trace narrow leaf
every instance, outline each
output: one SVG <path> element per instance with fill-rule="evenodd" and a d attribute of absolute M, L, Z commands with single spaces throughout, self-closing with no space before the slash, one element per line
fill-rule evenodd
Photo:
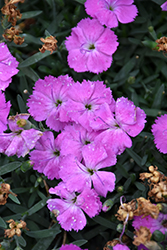
<path fill-rule="evenodd" d="M 41 60 L 50 55 L 50 51 L 45 51 L 44 53 L 38 52 L 30 57 L 28 58 L 24 61 L 19 64 L 19 68 L 27 67 L 34 64 L 35 63 L 36 63 Z M 52 53 L 52 55 L 57 52 L 55 51 Z"/>
<path fill-rule="evenodd" d="M 47 202 L 48 198 L 47 196 L 46 198 L 40 201 L 27 211 L 28 215 L 31 215 L 35 213 L 41 209 L 46 205 L 46 200 Z"/>
<path fill-rule="evenodd" d="M 1 216 L 0 218 L 0 227 L 5 228 L 7 228 L 7 226 L 5 222 L 2 218 Z"/>
<path fill-rule="evenodd" d="M 11 194 L 9 194 L 9 198 L 13 201 L 18 204 L 21 204 L 18 198 L 15 196 Z"/>
<path fill-rule="evenodd" d="M 23 12 L 22 15 L 21 19 L 26 19 L 34 17 L 39 15 L 44 11 L 39 10 L 37 11 L 33 11 Z"/>
<path fill-rule="evenodd" d="M 11 172 L 16 169 L 20 167 L 21 166 L 21 162 L 20 162 L 14 161 L 16 162 L 12 162 L 8 164 L 6 164 L 0 167 L 0 175 L 3 175 L 7 173 Z"/>

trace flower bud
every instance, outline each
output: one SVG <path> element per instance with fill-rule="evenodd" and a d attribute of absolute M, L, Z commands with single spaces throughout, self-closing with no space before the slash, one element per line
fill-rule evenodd
<path fill-rule="evenodd" d="M 102 208 L 103 212 L 106 212 L 110 210 L 114 204 L 114 201 L 111 199 L 106 200 L 103 204 L 103 207 Z"/>
<path fill-rule="evenodd" d="M 149 26 L 148 28 L 149 32 L 153 32 L 154 31 L 154 27 L 153 26 Z"/>
<path fill-rule="evenodd" d="M 123 193 L 124 189 L 123 190 L 123 186 L 119 186 L 118 188 L 117 186 L 117 192 L 119 193 Z"/>
<path fill-rule="evenodd" d="M 160 212 L 164 214 L 167 214 L 167 204 L 165 203 L 158 203 L 157 206 L 158 207 Z"/>
<path fill-rule="evenodd" d="M 157 230 L 155 230 L 152 235 L 153 240 L 155 240 L 157 242 L 161 242 L 165 240 L 165 236 L 161 231 Z"/>
<path fill-rule="evenodd" d="M 134 84 L 135 82 L 135 77 L 134 76 L 130 76 L 127 81 L 128 81 L 129 84 Z"/>
<path fill-rule="evenodd" d="M 120 233 L 122 233 L 123 229 L 123 224 L 118 224 L 116 230 Z"/>

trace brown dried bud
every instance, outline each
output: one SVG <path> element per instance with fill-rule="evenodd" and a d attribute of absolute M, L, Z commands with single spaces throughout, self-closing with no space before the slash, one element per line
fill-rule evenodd
<path fill-rule="evenodd" d="M 11 194 L 15 196 L 17 196 L 17 195 L 11 192 L 10 191 L 10 185 L 6 183 L 2 183 L 1 185 L 0 183 L 0 205 L 2 205 L 6 204 L 7 200 L 9 194 Z"/>
<path fill-rule="evenodd" d="M 50 36 L 48 38 L 47 36 L 44 40 L 44 38 L 40 38 L 40 39 L 44 44 L 41 49 L 38 50 L 42 53 L 43 53 L 47 50 L 48 50 L 52 53 L 49 54 L 52 54 L 55 49 L 56 51 L 58 47 L 57 46 L 57 40 L 54 38 L 56 37 Z"/>
<path fill-rule="evenodd" d="M 128 220 L 132 220 L 134 215 L 134 211 L 136 210 L 136 202 L 137 201 L 134 200 L 130 201 L 130 202 L 126 204 L 127 203 L 124 203 L 120 206 L 118 211 L 117 212 L 116 216 L 118 220 L 123 221 L 125 221 L 128 216 Z"/>
<path fill-rule="evenodd" d="M 157 202 L 159 202 L 163 201 L 163 202 L 167 199 L 165 199 L 167 196 L 167 183 L 166 181 L 162 181 L 158 183 L 153 185 L 153 188 L 148 192 L 148 196 L 152 198 Z"/>
<path fill-rule="evenodd" d="M 6 229 L 5 232 L 5 237 L 12 238 L 14 235 L 21 236 L 21 230 L 20 230 L 21 228 L 24 229 L 28 230 L 28 228 L 26 228 L 26 222 L 25 222 L 21 220 L 20 221 L 20 222 L 15 221 L 12 219 L 11 219 L 6 222 L 10 223 L 9 226 L 10 229 Z"/>
<path fill-rule="evenodd" d="M 24 37 L 16 36 L 14 36 L 14 38 L 13 42 L 18 45 L 21 45 L 24 41 Z"/>
<path fill-rule="evenodd" d="M 103 250 L 110 250 L 109 246 L 110 247 L 112 247 L 120 243 L 118 240 L 114 239 L 115 240 L 109 241 L 107 242 L 104 247 Z"/>
<path fill-rule="evenodd" d="M 158 206 L 155 205 L 150 202 L 150 200 L 146 200 L 145 198 L 141 197 L 140 196 L 137 200 L 137 204 L 138 206 L 136 210 L 134 212 L 134 216 L 142 216 L 144 217 L 150 215 L 152 218 L 157 219 L 157 218 L 159 214 L 159 210 Z"/>
<path fill-rule="evenodd" d="M 12 5 L 9 1 L 9 3 L 6 3 L 4 7 L 1 8 L 1 10 L 2 14 L 3 14 L 8 17 L 8 22 L 11 22 L 12 26 L 15 26 L 18 19 L 19 20 L 22 16 L 22 15 L 18 9 L 17 11 L 17 7 L 13 4 Z"/>
<path fill-rule="evenodd" d="M 141 226 L 140 228 L 135 231 L 135 234 L 133 243 L 135 246 L 139 246 L 141 244 L 145 245 L 146 242 L 150 241 L 152 235 L 149 229 L 146 227 Z"/>
<path fill-rule="evenodd" d="M 160 51 L 167 52 L 167 37 L 161 37 L 161 38 L 156 40 L 157 45 L 158 49 L 158 51 Z"/>

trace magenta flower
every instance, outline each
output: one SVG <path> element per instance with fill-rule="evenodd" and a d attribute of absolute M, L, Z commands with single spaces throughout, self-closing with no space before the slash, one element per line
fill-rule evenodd
<path fill-rule="evenodd" d="M 138 11 L 135 5 L 133 5 L 134 0 L 88 0 L 85 2 L 85 6 L 87 14 L 94 18 L 97 18 L 99 22 L 103 25 L 105 25 L 110 28 L 117 27 L 118 25 L 118 21 L 125 24 L 125 23 L 129 23 L 134 21 L 134 19 L 137 15 Z"/>
<path fill-rule="evenodd" d="M 113 245 L 113 250 L 130 250 L 126 245 L 118 244 L 114 246 Z"/>
<path fill-rule="evenodd" d="M 102 129 L 104 131 L 96 137 L 95 143 L 97 139 L 104 145 L 108 144 L 112 150 L 114 150 L 116 154 L 120 154 L 124 151 L 126 147 L 129 148 L 132 146 L 132 142 L 130 136 L 134 137 L 138 135 L 142 131 L 144 127 L 146 115 L 144 111 L 134 105 L 133 102 L 128 100 L 127 98 L 122 97 L 117 99 L 115 107 L 115 114 L 111 111 L 110 107 L 106 104 L 101 105 L 98 111 L 97 119 L 91 122 L 91 127 L 96 130 Z"/>
<path fill-rule="evenodd" d="M 133 220 L 132 224 L 135 229 L 139 229 L 141 225 L 142 226 L 147 227 L 150 231 L 152 233 L 156 230 L 158 230 L 162 232 L 164 235 L 167 231 L 166 223 L 167 219 L 167 214 L 159 213 L 158 217 L 159 218 L 155 219 L 150 216 L 151 215 L 145 216 L 143 219 L 142 216 L 134 216 L 134 220 Z"/>
<path fill-rule="evenodd" d="M 69 245 L 62 245 L 60 248 L 60 250 L 81 250 L 81 248 L 75 245 L 71 244 Z M 87 250 L 89 249 L 84 249 Z"/>
<path fill-rule="evenodd" d="M 167 11 L 167 1 L 161 5 L 162 11 Z"/>
<path fill-rule="evenodd" d="M 116 51 L 118 44 L 117 40 L 117 36 L 109 28 L 105 28 L 95 19 L 91 20 L 90 18 L 86 18 L 81 20 L 76 27 L 72 29 L 71 36 L 67 37 L 65 44 L 68 51 L 69 52 L 68 57 L 68 65 L 72 68 L 77 72 L 82 72 L 89 71 L 97 74 L 107 70 L 111 66 L 112 60 L 112 54 Z"/>
<path fill-rule="evenodd" d="M 43 133 L 43 134 L 36 144 L 35 148 L 30 154 L 30 161 L 31 159 L 33 165 L 33 169 L 39 171 L 37 172 L 44 173 L 49 179 L 53 180 L 55 178 L 59 179 L 59 168 L 62 157 L 61 150 L 61 146 L 62 142 L 64 143 L 63 139 L 61 135 L 58 135 L 55 140 L 52 131 L 47 131 Z"/>
<path fill-rule="evenodd" d="M 69 120 L 69 118 L 66 114 L 66 103 L 68 99 L 68 89 L 73 83 L 73 82 L 72 78 L 67 75 L 63 76 L 59 76 L 58 78 L 51 76 L 45 77 L 44 80 L 39 79 L 35 84 L 34 90 L 32 95 L 31 95 L 27 105 L 28 105 L 30 114 L 33 116 L 36 121 L 41 121 L 46 120 L 46 124 L 49 128 L 53 129 L 58 132 L 58 131 L 63 129 L 66 124 Z"/>
<path fill-rule="evenodd" d="M 5 97 L 4 92 L 3 94 L 0 90 L 0 132 L 2 132 L 6 130 L 7 128 L 7 117 L 9 113 L 11 105 L 10 102 L 8 102 L 6 103 Z"/>
<path fill-rule="evenodd" d="M 74 121 L 78 123 L 88 130 L 89 131 L 93 130 L 92 129 L 90 125 L 91 121 L 95 119 L 98 114 L 99 107 L 104 103 L 108 103 L 110 105 L 115 105 L 115 102 L 112 96 L 112 94 L 111 90 L 104 85 L 103 82 L 99 81 L 92 81 L 94 82 L 83 80 L 82 85 L 78 82 L 71 86 L 68 93 L 69 97 L 69 99 L 67 103 L 67 108 L 66 106 L 68 116 Z M 95 110 L 96 111 L 96 117 L 95 115 Z"/>
<path fill-rule="evenodd" d="M 155 124 L 152 125 L 152 130 L 151 130 L 154 136 L 154 143 L 155 143 L 158 150 L 162 153 L 166 154 L 167 152 L 167 114 L 166 114 L 164 115 L 163 115 L 159 117 L 157 117 L 156 121 L 155 119 Z"/>
<path fill-rule="evenodd" d="M 4 43 L 0 43 L 0 90 L 4 90 L 3 91 L 9 86 L 9 83 L 11 83 L 12 79 L 11 77 L 17 74 L 19 70 L 15 68 L 18 66 L 19 62 L 16 61 L 15 57 L 12 56 L 6 44 Z"/>
<path fill-rule="evenodd" d="M 61 133 L 61 134 L 63 137 L 63 142 L 61 145 L 61 151 L 63 155 L 73 154 L 78 160 L 81 160 L 82 158 L 82 150 L 83 148 L 89 146 L 87 145 L 93 143 L 96 137 L 99 133 L 100 132 L 92 131 L 90 132 L 85 129 L 85 128 L 78 124 L 74 124 L 76 123 L 68 125 L 67 125 Z"/>
<path fill-rule="evenodd" d="M 16 154 L 19 157 L 23 157 L 27 154 L 28 154 L 31 149 L 34 148 L 35 144 L 42 134 L 40 131 L 34 129 L 30 129 L 28 120 L 29 114 L 18 114 L 15 116 L 10 116 L 8 120 L 9 129 L 13 132 L 9 133 L 1 133 L 0 136 L 0 152 L 5 154 L 8 156 L 12 156 Z"/>
<path fill-rule="evenodd" d="M 91 188 L 93 182 L 93 186 L 97 194 L 101 195 L 105 197 L 106 197 L 108 191 L 112 192 L 114 190 L 115 186 L 115 181 L 116 179 L 114 174 L 110 172 L 104 171 L 99 171 L 99 169 L 104 168 L 111 165 L 107 164 L 110 160 L 104 148 L 101 146 L 90 144 L 86 146 L 88 147 L 84 147 L 82 151 L 83 156 L 83 160 L 81 164 L 73 155 L 71 155 L 63 160 L 62 160 L 59 174 L 62 179 L 66 184 L 67 188 L 71 191 L 75 191 L 80 192 L 84 190 L 86 186 L 87 187 Z M 116 157 L 114 154 L 115 158 L 115 164 L 116 162 Z"/>
<path fill-rule="evenodd" d="M 62 228 L 67 231 L 71 231 L 73 229 L 76 231 L 81 230 L 85 227 L 86 223 L 86 218 L 83 212 L 84 211 L 89 217 L 93 217 L 97 215 L 98 215 L 101 210 L 102 205 L 99 198 L 97 194 L 94 190 L 87 188 L 85 188 L 83 192 L 77 195 L 75 192 L 69 192 L 64 184 L 65 183 L 60 183 L 57 187 L 53 188 L 50 188 L 49 192 L 52 194 L 56 194 L 56 195 L 60 196 L 61 199 L 50 199 L 47 201 L 49 210 L 58 214 L 57 219 L 61 225 Z"/>

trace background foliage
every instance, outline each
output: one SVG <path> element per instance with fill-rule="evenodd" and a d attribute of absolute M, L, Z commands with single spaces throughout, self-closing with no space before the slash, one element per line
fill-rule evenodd
<path fill-rule="evenodd" d="M 13 192 L 17 194 L 17 197 L 10 195 L 6 204 L 0 206 L 0 238 L 3 243 L 4 249 L 15 249 L 16 245 L 26 250 L 47 250 L 60 248 L 64 237 L 66 237 L 66 243 L 77 241 L 78 245 L 91 250 L 99 250 L 103 248 L 106 242 L 118 236 L 120 232 L 120 223 L 116 219 L 115 214 L 120 204 L 120 196 L 124 195 L 127 201 L 141 196 L 146 197 L 147 189 L 138 179 L 140 172 L 145 172 L 151 164 L 156 165 L 166 176 L 167 172 L 166 155 L 159 153 L 155 147 L 151 130 L 151 126 L 157 116 L 167 112 L 166 92 L 167 84 L 167 55 L 154 49 L 156 39 L 167 35 L 167 12 L 162 12 L 160 6 L 165 1 L 157 0 L 134 0 L 139 12 L 135 22 L 128 24 L 121 24 L 114 30 L 118 37 L 119 46 L 113 57 L 113 62 L 108 71 L 98 75 L 90 73 L 77 73 L 67 65 L 67 53 L 64 43 L 65 38 L 71 34 L 71 28 L 76 26 L 79 21 L 87 16 L 83 4 L 85 0 L 25 0 L 24 4 L 19 4 L 18 7 L 23 15 L 18 24 L 22 29 L 25 42 L 20 46 L 13 43 L 7 42 L 9 49 L 19 62 L 19 72 L 5 92 L 7 100 L 11 100 L 12 106 L 10 115 L 27 111 L 26 101 L 29 95 L 23 93 L 26 88 L 31 95 L 35 80 L 50 74 L 57 77 L 61 75 L 68 74 L 80 82 L 84 79 L 95 80 L 103 80 L 112 90 L 115 99 L 122 96 L 127 97 L 147 113 L 147 122 L 145 128 L 141 134 L 133 139 L 133 146 L 118 157 L 117 164 L 110 169 L 115 173 L 117 178 L 115 191 L 101 200 L 112 199 L 112 209 L 106 213 L 102 212 L 99 216 L 92 219 L 88 218 L 87 226 L 77 233 L 73 231 L 65 233 L 58 224 L 54 223 L 46 206 L 46 201 L 48 197 L 46 186 L 50 187 L 58 184 L 55 180 L 51 181 L 31 168 L 28 161 L 28 156 L 24 158 L 10 157 L 0 154 L 0 180 L 9 183 Z M 16 237 L 12 240 L 4 240 L 4 229 L 8 227 L 6 221 L 10 219 L 18 220 L 22 219 L 26 221 L 29 231 L 25 230 L 21 237 Z M 39 38 L 51 35 L 57 37 L 59 49 L 51 55 L 49 51 L 43 54 L 38 51 L 42 44 Z M 129 239 L 133 239 L 133 229 L 129 222 L 126 234 Z M 4 30 L 1 25 L 0 30 L 0 41 Z M 4 1 L 0 0 L 0 7 L 4 6 Z"/>

